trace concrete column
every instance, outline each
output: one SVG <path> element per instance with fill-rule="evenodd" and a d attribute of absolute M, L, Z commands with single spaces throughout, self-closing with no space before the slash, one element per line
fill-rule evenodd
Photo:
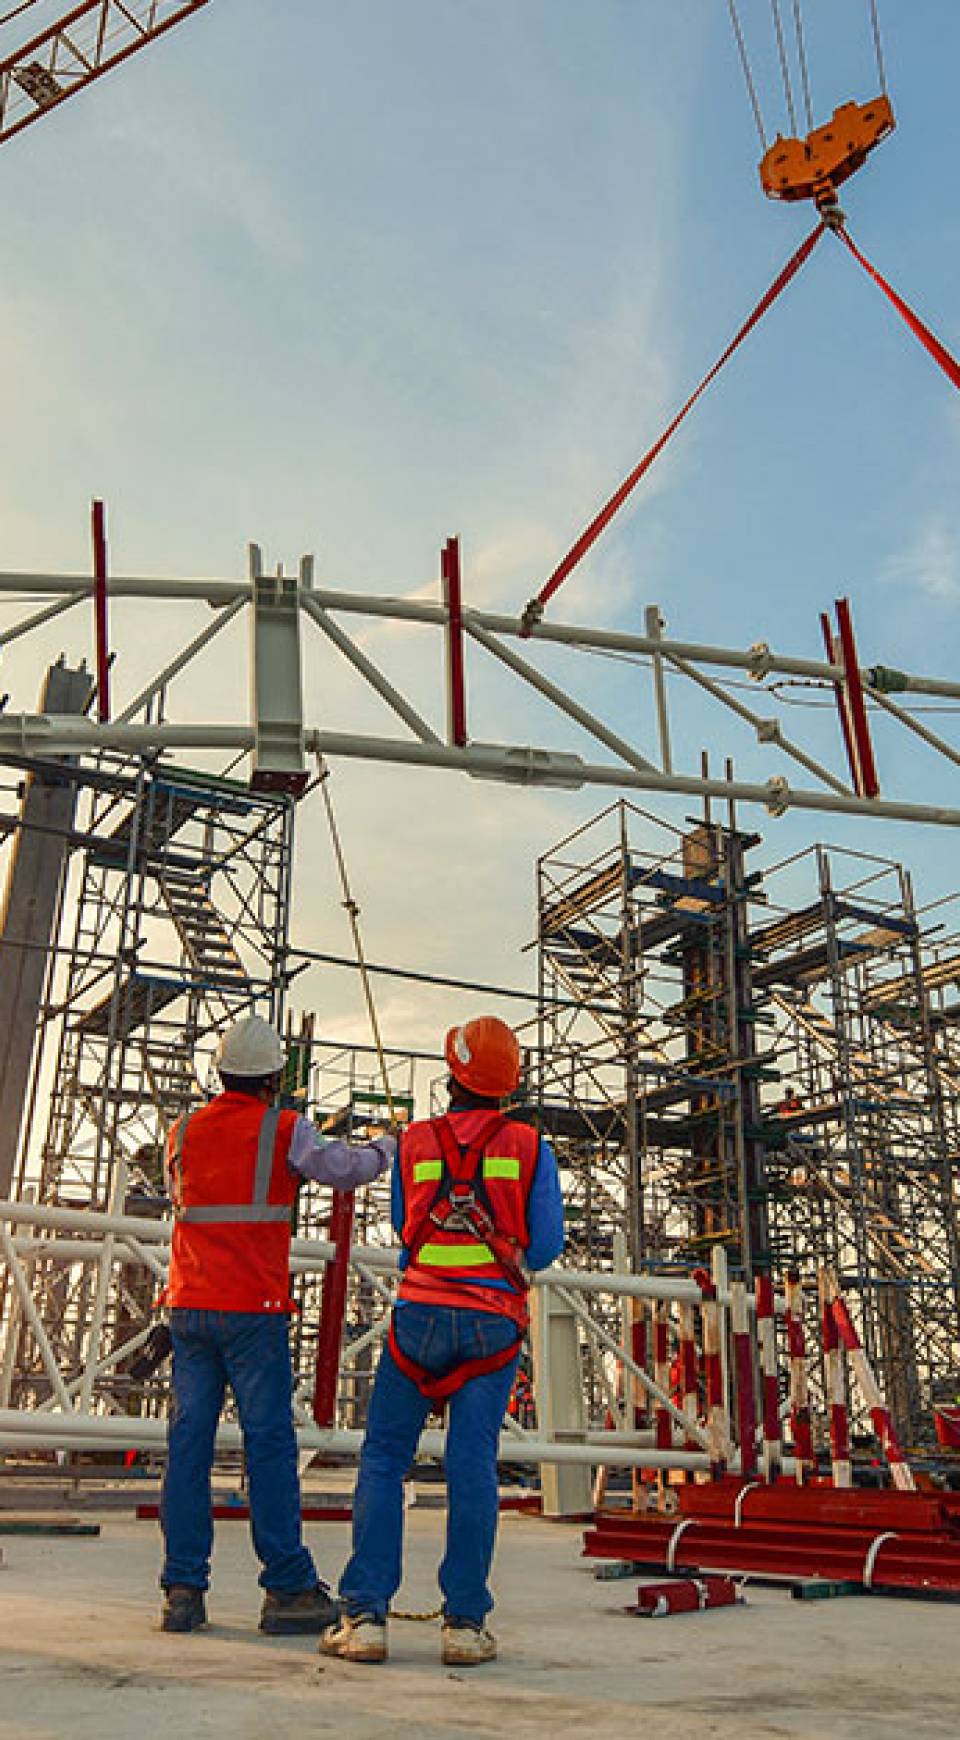
<path fill-rule="evenodd" d="M 78 788 L 74 782 L 59 782 L 55 774 L 29 775 L 20 813 L 21 827 L 12 850 L 0 918 L 0 1197 L 11 1196 L 23 1113 L 29 1088 L 31 1066 L 60 892 L 69 850 L 66 835 L 74 824 Z M 39 701 L 41 714 L 81 714 L 88 704 L 93 688 L 92 675 L 82 666 L 72 670 L 61 661 L 49 668 Z"/>

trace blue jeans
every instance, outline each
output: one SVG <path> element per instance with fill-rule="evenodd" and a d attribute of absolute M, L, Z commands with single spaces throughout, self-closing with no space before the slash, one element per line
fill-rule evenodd
<path fill-rule="evenodd" d="M 295 1593 L 315 1586 L 318 1580 L 312 1557 L 302 1542 L 297 1452 L 292 1413 L 292 1372 L 286 1319 L 283 1315 L 179 1309 L 170 1314 L 173 1345 L 173 1406 L 160 1514 L 166 1553 L 160 1583 L 207 1589 L 212 1546 L 211 1479 L 215 1434 L 228 1383 L 236 1398 L 247 1464 L 253 1544 L 263 1566 L 259 1582 L 268 1591 Z"/>
<path fill-rule="evenodd" d="M 403 1513 L 402 1479 L 411 1464 L 431 1403 L 399 1368 L 386 1346 L 379 1364 L 372 1393 L 354 1503 L 352 1556 L 340 1580 L 340 1593 L 350 1614 L 368 1613 L 383 1620 L 402 1577 Z M 500 1369 L 471 1379 L 449 1399 L 446 1456 L 448 1503 L 446 1551 L 439 1574 L 446 1616 L 480 1625 L 494 1604 L 487 1583 L 494 1547 L 499 1514 L 497 1464 L 498 1437 L 516 1371 L 516 1359 Z M 396 1311 L 395 1332 L 402 1353 L 437 1376 L 465 1361 L 501 1351 L 517 1338 L 515 1324 L 496 1313 L 407 1303 Z"/>

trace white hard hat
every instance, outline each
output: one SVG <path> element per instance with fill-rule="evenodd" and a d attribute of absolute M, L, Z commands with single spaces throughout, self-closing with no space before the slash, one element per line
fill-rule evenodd
<path fill-rule="evenodd" d="M 285 1060 L 284 1046 L 277 1031 L 261 1016 L 251 1015 L 238 1021 L 225 1032 L 221 1041 L 218 1059 L 218 1067 L 221 1074 L 252 1078 L 274 1074 L 283 1068 Z"/>

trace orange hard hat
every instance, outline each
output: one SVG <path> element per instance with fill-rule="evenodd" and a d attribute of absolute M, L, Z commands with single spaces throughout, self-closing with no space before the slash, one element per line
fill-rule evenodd
<path fill-rule="evenodd" d="M 502 1098 L 514 1092 L 520 1080 L 520 1048 L 513 1030 L 499 1018 L 484 1016 L 450 1029 L 445 1039 L 445 1057 L 451 1073 L 462 1086 L 479 1095 L 492 1098 Z"/>

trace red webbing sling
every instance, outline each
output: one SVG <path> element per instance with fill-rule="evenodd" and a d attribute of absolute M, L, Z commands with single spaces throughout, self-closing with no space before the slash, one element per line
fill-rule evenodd
<path fill-rule="evenodd" d="M 474 1192 L 478 1172 L 485 1150 L 507 1120 L 495 1112 L 466 1149 L 459 1144 L 447 1117 L 431 1120 L 445 1168 L 434 1199 L 408 1242 L 409 1260 L 412 1264 L 434 1230 L 448 1228 L 452 1216 L 460 1215 L 460 1223 L 491 1249 L 505 1278 L 518 1290 L 527 1288 L 510 1241 L 498 1233 L 486 1204 L 476 1201 Z M 416 1384 L 422 1394 L 435 1402 L 443 1402 L 471 1379 L 501 1369 L 513 1361 L 522 1343 L 524 1333 L 520 1328 L 514 1341 L 494 1354 L 461 1362 L 445 1374 L 435 1376 L 400 1350 L 395 1333 L 395 1317 L 392 1313 L 387 1337 L 390 1353 L 401 1371 Z"/>
<path fill-rule="evenodd" d="M 960 365 L 922 320 L 858 248 L 844 228 L 838 228 L 836 233 L 852 255 L 879 287 L 919 341 L 937 363 L 955 387 L 960 389 Z"/>
<path fill-rule="evenodd" d="M 703 379 L 662 434 L 587 527 L 551 575 L 537 596 L 527 605 L 522 618 L 521 633 L 525 638 L 542 615 L 545 605 L 594 544 L 610 521 L 638 484 L 696 403 L 749 334 L 791 281 L 809 257 L 826 227 L 821 222 L 808 236 L 788 261 L 717 361 Z"/>

